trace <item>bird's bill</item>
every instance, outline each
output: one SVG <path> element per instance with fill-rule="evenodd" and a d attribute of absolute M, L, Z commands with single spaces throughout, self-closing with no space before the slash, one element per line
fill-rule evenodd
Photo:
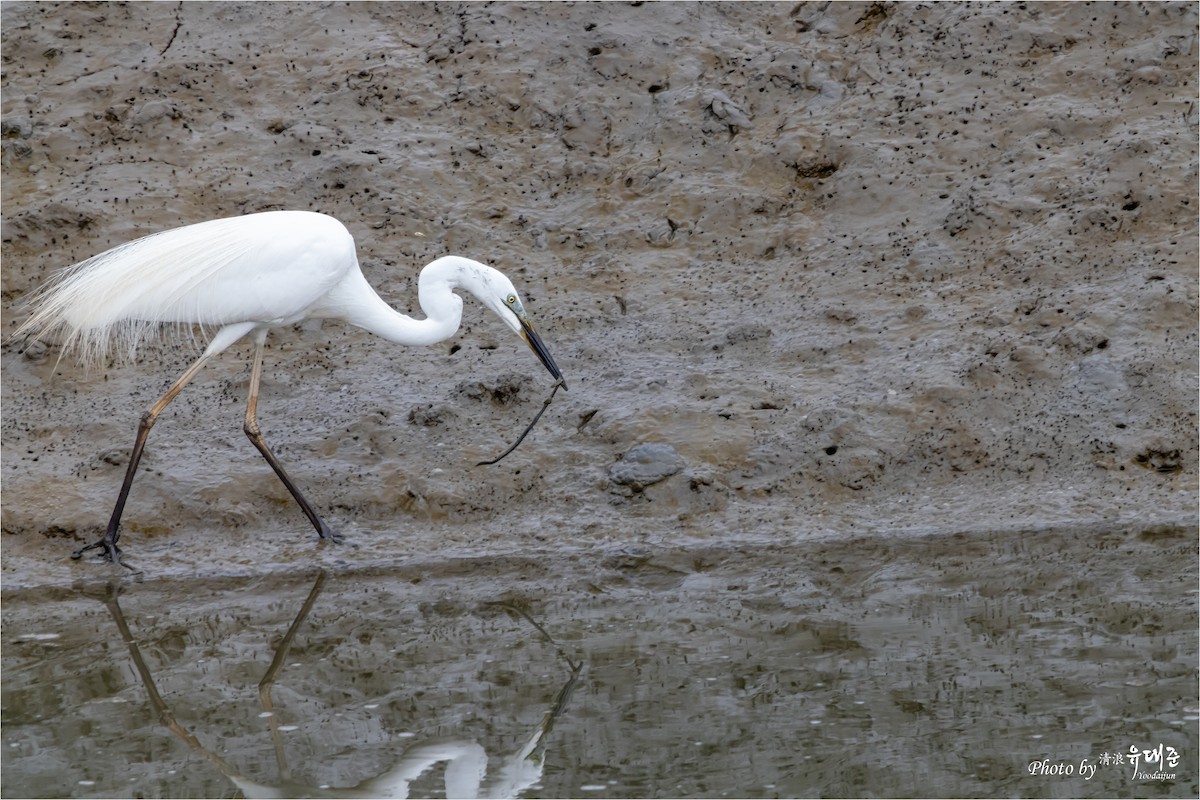
<path fill-rule="evenodd" d="M 521 328 L 520 334 L 530 348 L 554 378 L 560 382 L 563 388 L 567 388 L 561 372 L 533 325 L 527 319 L 519 318 Z"/>

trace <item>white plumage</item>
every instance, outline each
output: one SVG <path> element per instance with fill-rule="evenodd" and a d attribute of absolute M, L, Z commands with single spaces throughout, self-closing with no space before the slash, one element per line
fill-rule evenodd
<path fill-rule="evenodd" d="M 102 358 L 114 338 L 132 354 L 141 340 L 164 323 L 198 323 L 207 328 L 245 322 L 273 326 L 303 319 L 314 304 L 349 274 L 359 271 L 353 239 L 342 223 L 325 215 L 300 211 L 277 211 L 209 221 L 147 236 L 119 246 L 58 272 L 29 302 L 35 313 L 16 331 L 18 336 L 41 335 L 60 330 L 65 351 L 77 349 L 88 363 Z"/>
<path fill-rule="evenodd" d="M 64 353 L 76 349 L 87 362 L 102 360 L 111 342 L 119 341 L 132 357 L 142 339 L 166 323 L 193 324 L 216 330 L 203 354 L 143 416 L 124 482 L 104 538 L 74 555 L 101 546 L 109 559 L 121 559 L 116 543 L 121 515 L 149 430 L 158 416 L 209 359 L 252 331 L 256 347 L 248 396 L 245 431 L 293 495 L 322 538 L 334 536 L 288 478 L 260 435 L 255 415 L 265 339 L 268 329 L 313 317 L 340 319 L 401 344 L 424 345 L 444 340 L 456 332 L 461 322 L 462 300 L 453 290 L 464 289 L 493 311 L 528 344 L 544 366 L 564 386 L 561 373 L 536 332 L 510 279 L 481 262 L 454 256 L 441 257 L 421 270 L 417 295 L 426 319 L 417 320 L 394 310 L 374 292 L 360 270 L 352 236 L 339 221 L 323 214 L 303 211 L 277 211 L 209 221 L 155 234 L 118 246 L 59 272 L 30 298 L 31 316 L 16 330 L 15 337 L 60 335 Z"/>

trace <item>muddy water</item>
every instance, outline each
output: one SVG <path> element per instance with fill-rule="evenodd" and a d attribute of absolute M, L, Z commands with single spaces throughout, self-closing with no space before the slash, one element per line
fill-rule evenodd
<path fill-rule="evenodd" d="M 555 565 L 538 558 L 351 571 L 311 570 L 268 578 L 90 583 L 54 592 L 18 592 L 5 598 L 3 776 L 4 796 L 375 796 L 684 796 L 1196 796 L 1196 574 L 1177 570 L 1192 544 L 1184 530 L 1067 531 L 997 537 L 954 537 L 912 545 L 829 544 L 754 552 L 707 550 L 674 560 L 631 554 Z M 1102 764 L 1103 758 L 1161 744 L 1181 754 L 1173 779 L 1135 779 L 1131 765 Z M 1073 775 L 1030 775 L 1030 763 L 1072 766 Z"/>

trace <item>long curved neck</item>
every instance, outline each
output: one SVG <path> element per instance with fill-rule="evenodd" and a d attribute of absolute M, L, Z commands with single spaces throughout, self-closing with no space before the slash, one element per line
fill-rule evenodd
<path fill-rule="evenodd" d="M 396 311 L 379 297 L 358 268 L 353 271 L 340 291 L 341 313 L 336 315 L 357 326 L 391 341 L 407 345 L 429 345 L 448 339 L 457 331 L 461 323 L 463 299 L 452 291 L 467 282 L 464 276 L 476 263 L 466 259 L 451 256 L 437 259 L 422 270 L 418 282 L 418 301 L 427 318 L 418 320 Z"/>

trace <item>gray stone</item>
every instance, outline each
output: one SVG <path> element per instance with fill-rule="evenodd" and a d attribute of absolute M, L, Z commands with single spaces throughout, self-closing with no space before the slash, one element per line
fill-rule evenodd
<path fill-rule="evenodd" d="M 611 480 L 616 484 L 629 487 L 634 491 L 640 491 L 646 487 L 659 482 L 681 471 L 685 464 L 684 460 L 673 447 L 667 444 L 642 444 L 630 449 L 621 460 L 611 466 L 609 472 Z"/>

